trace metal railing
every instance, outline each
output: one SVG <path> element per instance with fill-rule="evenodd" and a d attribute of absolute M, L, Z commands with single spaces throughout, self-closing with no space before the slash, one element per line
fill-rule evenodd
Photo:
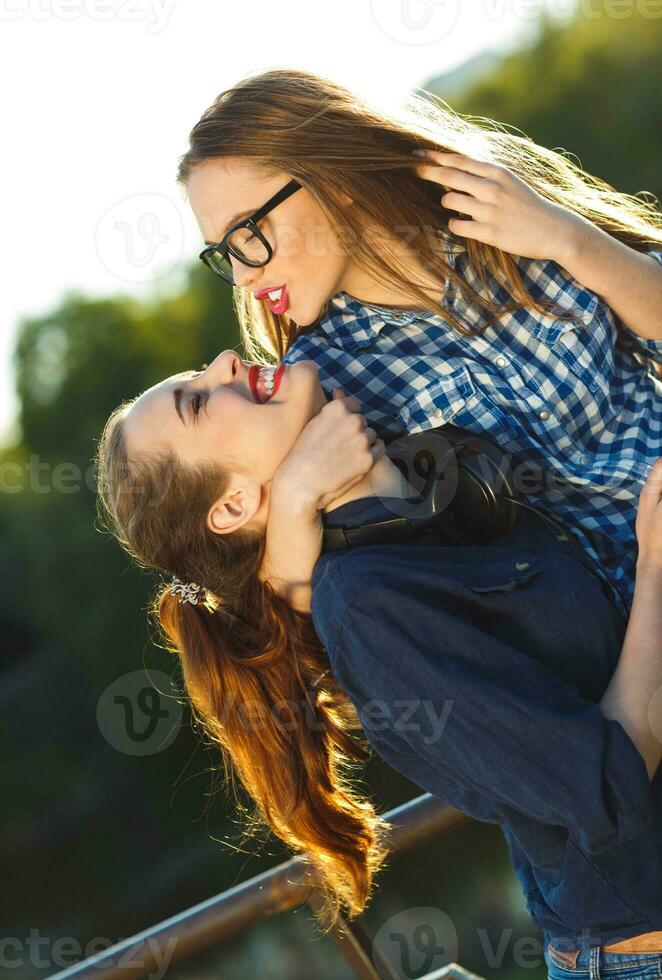
<path fill-rule="evenodd" d="M 50 980 L 123 980 L 144 977 L 158 970 L 166 951 L 169 964 L 179 962 L 228 938 L 268 917 L 306 903 L 317 913 L 323 900 L 315 884 L 314 871 L 298 856 L 278 866 L 225 891 L 52 976 Z M 400 854 L 425 843 L 468 819 L 467 815 L 427 793 L 381 815 L 391 826 L 388 843 L 390 854 Z M 400 980 L 391 964 L 381 956 L 360 916 L 351 921 L 342 916 L 337 924 L 328 932 L 358 980 Z M 425 980 L 482 980 L 454 963 L 426 976 Z"/>

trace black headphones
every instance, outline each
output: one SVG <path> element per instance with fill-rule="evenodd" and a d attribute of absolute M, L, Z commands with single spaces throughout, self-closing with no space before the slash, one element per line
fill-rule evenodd
<path fill-rule="evenodd" d="M 458 544 L 486 543 L 509 532 L 516 524 L 522 508 L 529 510 L 555 529 L 557 538 L 568 553 L 578 560 L 604 584 L 579 542 L 576 550 L 571 551 L 563 542 L 571 540 L 572 536 L 561 522 L 526 502 L 516 486 L 515 476 L 509 459 L 493 441 L 468 430 L 448 424 L 399 437 L 386 446 L 386 454 L 401 471 L 409 484 L 416 485 L 421 478 L 425 481 L 420 495 L 406 498 L 389 497 L 389 507 L 398 509 L 392 517 L 380 519 L 349 528 L 323 526 L 323 551 L 333 551 L 359 545 L 406 540 L 433 525 Z"/>

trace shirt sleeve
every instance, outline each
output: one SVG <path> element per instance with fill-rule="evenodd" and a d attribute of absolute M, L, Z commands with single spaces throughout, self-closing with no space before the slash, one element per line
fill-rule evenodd
<path fill-rule="evenodd" d="M 497 822 L 525 817 L 550 825 L 561 825 L 584 852 L 598 853 L 632 838 L 644 830 L 653 816 L 650 783 L 643 758 L 619 722 L 605 717 L 596 703 L 586 699 L 545 665 L 493 635 L 487 644 L 472 622 L 433 608 L 418 596 L 377 586 L 350 600 L 343 612 L 341 625 L 329 655 L 334 673 L 355 706 L 368 741 L 384 759 L 422 788 L 480 819 Z"/>
<path fill-rule="evenodd" d="M 645 338 L 640 336 L 632 330 L 614 313 L 614 317 L 620 332 L 620 337 L 627 347 L 634 350 L 648 360 L 662 365 L 662 339 L 653 339 Z M 656 261 L 662 265 L 662 248 L 654 250 L 646 250 L 646 254 L 652 256 Z"/>

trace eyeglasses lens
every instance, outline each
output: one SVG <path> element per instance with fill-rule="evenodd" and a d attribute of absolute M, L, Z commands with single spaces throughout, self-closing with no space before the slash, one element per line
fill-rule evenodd
<path fill-rule="evenodd" d="M 258 266 L 266 263 L 269 258 L 269 253 L 264 242 L 248 228 L 242 227 L 233 232 L 228 241 L 235 253 L 247 261 L 251 266 Z M 228 256 L 224 257 L 217 251 L 213 251 L 208 254 L 208 260 L 214 271 L 230 282 L 234 281 L 232 265 Z"/>

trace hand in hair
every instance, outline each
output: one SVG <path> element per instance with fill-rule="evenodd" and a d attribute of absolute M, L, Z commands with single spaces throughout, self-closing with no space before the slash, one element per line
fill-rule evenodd
<path fill-rule="evenodd" d="M 476 240 L 516 255 L 533 259 L 551 259 L 563 263 L 563 259 L 572 243 L 580 224 L 590 224 L 587 219 L 544 196 L 504 165 L 479 161 L 463 154 L 427 149 L 421 155 L 426 162 L 414 164 L 417 175 L 450 190 L 441 197 L 443 207 L 460 213 L 464 218 L 451 218 L 448 223 L 449 231 L 463 237 Z"/>

